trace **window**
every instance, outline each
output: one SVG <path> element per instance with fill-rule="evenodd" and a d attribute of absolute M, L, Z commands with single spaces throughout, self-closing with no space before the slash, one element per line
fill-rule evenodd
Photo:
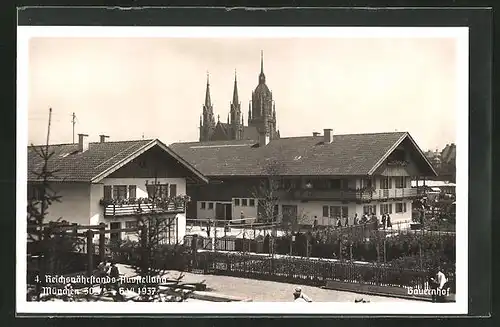
<path fill-rule="evenodd" d="M 274 206 L 273 214 L 275 218 L 278 217 L 279 211 L 279 206 L 277 205 Z"/>
<path fill-rule="evenodd" d="M 297 206 L 295 205 L 282 205 L 282 213 L 283 221 L 286 222 L 294 222 L 297 217 Z"/>
<path fill-rule="evenodd" d="M 376 209 L 376 205 L 366 205 L 364 206 L 363 207 L 363 214 L 367 214 L 367 215 L 371 214 L 375 214 L 375 216 L 377 211 Z"/>
<path fill-rule="evenodd" d="M 206 207 L 206 202 L 202 202 L 199 204 L 201 204 L 200 208 L 203 209 L 207 208 Z"/>
<path fill-rule="evenodd" d="M 371 188 L 372 186 L 372 180 L 370 179 L 362 179 L 361 182 L 361 188 Z"/>
<path fill-rule="evenodd" d="M 136 185 L 129 185 L 129 191 L 128 198 L 131 199 L 135 199 L 136 197 L 136 187 L 137 189 Z"/>
<path fill-rule="evenodd" d="M 111 200 L 112 198 L 112 187 L 109 185 L 105 185 L 104 188 L 104 199 L 107 200 Z"/>
<path fill-rule="evenodd" d="M 339 206 L 330 206 L 330 218 L 340 218 L 341 216 L 341 207 Z"/>
<path fill-rule="evenodd" d="M 391 188 L 391 178 L 389 177 L 384 177 L 379 181 L 381 182 L 380 187 L 382 189 L 387 189 Z"/>
<path fill-rule="evenodd" d="M 158 194 L 157 194 L 159 198 L 167 198 L 168 196 L 168 184 L 159 184 L 156 186 L 157 190 Z"/>
<path fill-rule="evenodd" d="M 168 184 L 148 184 L 146 187 L 147 189 L 149 199 L 154 197 L 157 198 L 167 198 L 168 196 Z"/>
<path fill-rule="evenodd" d="M 169 191 L 170 197 L 174 197 L 177 196 L 177 185 L 175 184 L 170 184 L 170 189 Z"/>
<path fill-rule="evenodd" d="M 241 200 L 242 202 L 242 206 L 247 206 L 247 199 L 243 199 Z"/>
<path fill-rule="evenodd" d="M 214 204 L 213 202 L 209 202 L 208 204 L 208 208 L 209 210 L 213 210 Z"/>
<path fill-rule="evenodd" d="M 127 186 L 125 185 L 114 185 L 112 189 L 113 189 L 113 199 L 118 200 L 122 200 L 127 198 Z"/>
<path fill-rule="evenodd" d="M 401 176 L 399 177 L 395 177 L 395 187 L 398 188 L 404 188 L 405 186 L 405 177 Z"/>
<path fill-rule="evenodd" d="M 407 212 L 406 203 L 407 202 L 402 202 L 404 203 L 396 203 L 395 206 L 395 213 L 402 213 Z"/>
<path fill-rule="evenodd" d="M 137 228 L 137 221 L 133 220 L 135 221 L 125 221 L 125 228 L 129 229 L 133 228 Z M 125 233 L 130 234 L 132 234 L 136 232 L 137 231 L 128 231 Z"/>
<path fill-rule="evenodd" d="M 249 206 L 250 206 L 254 207 L 255 205 L 255 200 L 253 199 L 249 199 Z"/>
<path fill-rule="evenodd" d="M 380 214 L 392 214 L 392 204 L 390 203 L 380 204 Z"/>
<path fill-rule="evenodd" d="M 329 207 L 327 206 L 323 206 L 323 217 L 328 217 L 329 215 Z"/>
<path fill-rule="evenodd" d="M 236 206 L 240 206 L 240 200 L 238 199 L 234 199 L 234 205 Z"/>

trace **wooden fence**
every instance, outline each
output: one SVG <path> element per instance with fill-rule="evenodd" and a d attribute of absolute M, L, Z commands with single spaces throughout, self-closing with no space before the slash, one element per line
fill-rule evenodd
<path fill-rule="evenodd" d="M 325 284 L 327 280 L 332 280 L 351 283 L 358 283 L 382 286 L 388 286 L 424 288 L 428 280 L 428 273 L 424 271 L 401 269 L 370 263 L 341 262 L 332 260 L 313 260 L 306 258 L 278 257 L 237 253 L 203 252 L 198 254 L 197 260 L 193 268 L 200 270 L 207 274 L 223 275 L 247 278 L 320 286 Z"/>
<path fill-rule="evenodd" d="M 41 257 L 46 256 L 46 262 L 56 263 L 45 267 L 47 273 L 55 273 L 59 274 L 72 273 L 84 270 L 90 277 L 99 262 L 104 260 L 109 254 L 107 250 L 109 244 L 106 240 L 106 234 L 125 232 L 141 232 L 138 234 L 146 236 L 146 226 L 130 228 L 110 229 L 106 229 L 106 225 L 103 223 L 96 225 L 60 224 L 49 223 L 41 226 L 35 225 L 28 225 L 28 232 L 42 228 L 41 234 L 47 238 L 59 237 L 71 243 L 71 248 L 65 248 L 66 252 L 57 251 L 58 244 L 53 242 L 54 251 L 42 251 L 38 254 L 36 247 L 37 241 L 28 242 L 28 254 L 29 270 L 28 275 L 36 274 L 40 267 L 39 265 Z M 98 242 L 94 244 L 94 236 L 98 234 Z M 141 238 L 140 242 L 145 242 Z M 65 265 L 65 268 L 60 268 Z"/>

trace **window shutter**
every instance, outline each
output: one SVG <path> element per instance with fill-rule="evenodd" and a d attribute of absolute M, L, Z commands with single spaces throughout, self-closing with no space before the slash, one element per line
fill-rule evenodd
<path fill-rule="evenodd" d="M 177 191 L 176 184 L 170 184 L 170 196 L 173 197 L 177 196 Z"/>
<path fill-rule="evenodd" d="M 111 200 L 112 198 L 112 187 L 109 185 L 105 185 L 104 188 L 104 199 L 107 200 Z"/>
<path fill-rule="evenodd" d="M 328 210 L 329 212 L 328 208 L 329 210 L 328 206 L 323 206 L 323 217 L 328 217 Z"/>
<path fill-rule="evenodd" d="M 154 193 L 156 189 L 155 185 L 151 184 L 149 184 L 145 187 L 147 188 L 148 198 L 152 198 L 154 197 Z"/>
<path fill-rule="evenodd" d="M 133 198 L 134 200 L 136 197 L 136 185 L 129 185 L 129 193 L 128 198 L 131 199 Z"/>

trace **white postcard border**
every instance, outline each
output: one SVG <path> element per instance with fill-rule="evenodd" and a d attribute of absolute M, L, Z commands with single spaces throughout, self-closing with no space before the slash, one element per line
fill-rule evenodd
<path fill-rule="evenodd" d="M 16 233 L 16 314 L 28 313 L 43 314 L 79 314 L 83 313 L 98 314 L 247 314 L 395 314 L 466 314 L 468 306 L 468 162 L 468 103 L 469 32 L 467 27 L 111 27 L 47 26 L 19 26 L 17 30 L 17 112 Z M 456 193 L 457 197 L 456 256 L 456 303 L 443 303 L 415 302 L 410 305 L 404 302 L 383 302 L 359 304 L 340 302 L 316 302 L 312 304 L 299 304 L 292 302 L 215 302 L 208 304 L 195 302 L 175 303 L 152 303 L 124 302 L 118 303 L 96 302 L 26 302 L 26 224 L 27 160 L 26 146 L 28 142 L 28 89 L 29 39 L 36 37 L 120 37 L 203 38 L 241 38 L 245 37 L 262 38 L 390 38 L 457 38 L 457 65 L 457 158 Z"/>

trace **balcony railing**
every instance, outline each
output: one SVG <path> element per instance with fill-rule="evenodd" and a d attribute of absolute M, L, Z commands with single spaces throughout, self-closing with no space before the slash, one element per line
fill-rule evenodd
<path fill-rule="evenodd" d="M 300 200 L 337 200 L 341 201 L 374 200 L 408 198 L 418 196 L 417 189 L 413 188 L 394 188 L 392 189 L 359 190 L 319 190 L 311 189 L 297 190 L 293 192 L 294 198 Z"/>
<path fill-rule="evenodd" d="M 159 207 L 158 205 L 152 204 L 112 204 L 105 206 L 104 212 L 104 216 L 123 216 L 142 215 L 156 213 L 154 214 L 167 213 L 183 213 L 185 210 L 185 204 L 179 204 L 177 205 L 173 204 L 166 206 Z"/>
<path fill-rule="evenodd" d="M 186 204 L 190 199 L 180 196 L 174 200 L 170 199 L 152 201 L 145 199 L 117 201 L 109 200 L 101 200 L 101 204 L 104 208 L 104 217 L 123 216 L 128 216 L 152 214 L 177 213 L 184 213 L 186 208 Z"/>

